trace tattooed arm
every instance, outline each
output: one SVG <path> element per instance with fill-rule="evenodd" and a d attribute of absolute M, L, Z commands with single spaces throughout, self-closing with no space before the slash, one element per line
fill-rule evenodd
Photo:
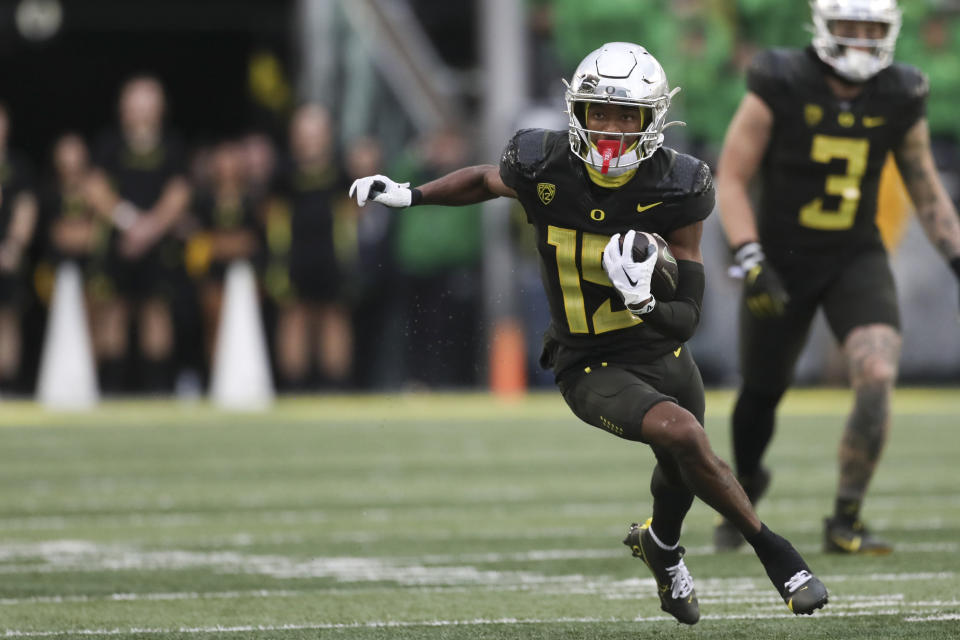
<path fill-rule="evenodd" d="M 927 121 L 922 118 L 908 130 L 900 146 L 895 151 L 895 157 L 905 185 L 916 210 L 918 219 L 931 242 L 942 255 L 949 261 L 960 279 L 960 221 L 956 210 L 941 182 L 931 152 L 929 131 Z"/>

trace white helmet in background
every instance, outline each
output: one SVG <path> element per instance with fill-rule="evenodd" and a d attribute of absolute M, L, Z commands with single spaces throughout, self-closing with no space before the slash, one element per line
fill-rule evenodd
<path fill-rule="evenodd" d="M 610 176 L 620 175 L 649 157 L 663 144 L 663 132 L 668 126 L 684 123 L 676 122 L 665 123 L 672 96 L 680 89 L 670 90 L 663 67 L 643 46 L 624 42 L 613 42 L 605 44 L 585 57 L 574 72 L 571 82 L 564 81 L 567 88 L 565 98 L 569 122 L 569 139 L 571 150 L 588 164 Z M 641 133 L 620 134 L 618 153 L 606 159 L 589 137 L 592 132 L 610 138 L 610 132 L 592 131 L 586 128 L 586 111 L 590 103 L 603 103 L 638 107 L 644 114 Z"/>
<path fill-rule="evenodd" d="M 901 12 L 895 0 L 811 0 L 813 27 L 813 46 L 819 58 L 834 69 L 839 76 L 853 82 L 864 82 L 892 63 L 895 45 L 902 21 Z M 877 39 L 847 38 L 835 35 L 832 28 L 835 21 L 871 22 L 886 25 L 885 34 Z"/>

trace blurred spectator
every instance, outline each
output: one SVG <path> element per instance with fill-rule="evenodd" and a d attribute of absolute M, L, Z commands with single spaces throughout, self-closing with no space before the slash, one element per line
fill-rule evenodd
<path fill-rule="evenodd" d="M 160 81 L 150 76 L 138 76 L 124 83 L 119 102 L 119 129 L 104 133 L 96 148 L 95 161 L 98 168 L 87 182 L 87 196 L 100 215 L 111 221 L 116 228 L 111 239 L 107 275 L 110 285 L 108 311 L 97 328 L 105 351 L 100 373 L 101 386 L 106 392 L 129 391 L 130 364 L 139 365 L 139 389 L 162 393 L 172 389 L 174 333 L 171 303 L 177 292 L 177 270 L 182 268 L 182 247 L 171 231 L 183 215 L 190 196 L 190 188 L 185 175 L 184 153 L 179 138 L 164 127 L 165 96 Z M 129 339 L 131 318 L 138 338 L 138 358 L 129 351 Z"/>
<path fill-rule="evenodd" d="M 920 3 L 904 3 L 902 7 L 904 16 L 904 23 L 898 43 L 896 55 L 897 59 L 919 66 L 928 76 L 931 87 L 927 110 L 933 152 L 945 186 L 954 202 L 960 202 L 960 123 L 956 117 L 956 106 L 960 100 L 960 84 L 957 80 L 960 76 L 960 16 L 955 12 L 931 11 Z"/>
<path fill-rule="evenodd" d="M 240 150 L 248 195 L 257 203 L 262 203 L 269 194 L 269 191 L 274 180 L 277 167 L 276 149 L 273 140 L 264 132 L 252 132 L 243 137 L 240 143 Z"/>
<path fill-rule="evenodd" d="M 35 272 L 35 279 L 41 299 L 48 300 L 52 293 L 57 265 L 65 261 L 73 261 L 83 273 L 87 292 L 87 305 L 92 327 L 96 325 L 93 311 L 95 307 L 96 290 L 101 281 L 97 274 L 105 256 L 109 227 L 96 213 L 85 197 L 84 187 L 91 168 L 88 146 L 78 133 L 66 133 L 56 140 L 52 153 L 53 177 L 40 193 L 39 206 L 41 227 L 47 235 L 43 240 L 42 259 Z"/>
<path fill-rule="evenodd" d="M 637 42 L 658 59 L 667 71 L 672 86 L 681 88 L 673 102 L 678 120 L 686 121 L 688 127 L 672 129 L 670 135 L 682 139 L 678 146 L 712 163 L 723 137 L 725 126 L 735 109 L 743 90 L 743 80 L 736 65 L 735 52 L 735 11 L 727 0 L 656 0 L 640 3 L 629 0 L 615 0 L 586 4 L 572 0 L 532 0 L 531 24 L 536 42 L 542 41 L 544 29 L 552 28 L 554 46 L 563 74 L 552 73 L 551 77 L 567 76 L 584 55 L 604 42 L 617 41 Z M 549 66 L 548 58 L 537 49 L 535 59 L 540 66 Z M 559 96 L 559 82 L 550 92 Z"/>
<path fill-rule="evenodd" d="M 556 0 L 552 3 L 554 40 L 564 77 L 569 77 L 584 55 L 606 42 L 619 41 L 636 42 L 654 54 L 669 74 L 672 84 L 681 84 L 670 58 L 676 42 L 676 32 L 670 0 L 649 0 L 643 3 L 632 0 L 605 0 L 601 2 L 583 2 L 579 0 Z"/>
<path fill-rule="evenodd" d="M 63 261 L 73 261 L 84 275 L 88 318 L 95 358 L 99 362 L 109 350 L 111 338 L 101 331 L 102 319 L 110 314 L 110 281 L 105 271 L 111 225 L 98 215 L 86 197 L 85 185 L 92 168 L 87 144 L 81 136 L 75 133 L 66 133 L 56 141 L 52 153 L 53 179 L 42 192 L 40 200 L 41 222 L 48 235 L 42 262 L 36 271 L 49 277 L 35 277 L 42 289 L 41 298 L 47 298 L 52 290 L 56 268 Z"/>
<path fill-rule="evenodd" d="M 400 351 L 389 337 L 396 333 L 399 326 L 396 315 L 390 312 L 397 305 L 395 264 L 391 245 L 394 226 L 394 214 L 387 207 L 371 202 L 358 211 L 354 200 L 350 199 L 345 203 L 357 221 L 357 257 L 349 283 L 354 304 L 354 333 L 362 338 L 355 342 L 355 379 L 357 386 L 363 389 L 382 388 L 394 388 L 400 385 L 401 368 Z M 365 137 L 351 141 L 346 153 L 346 167 L 349 180 L 384 172 L 381 146 L 377 140 Z"/>
<path fill-rule="evenodd" d="M 405 346 L 403 356 L 407 385 L 433 387 L 468 386 L 477 384 L 482 307 L 481 242 L 481 206 L 475 205 L 453 208 L 441 206 L 420 205 L 396 215 L 395 253 L 401 282 L 401 299 L 405 304 L 402 342 Z M 422 184 L 465 165 L 470 156 L 468 144 L 461 132 L 452 128 L 443 128 L 430 135 L 416 148 L 391 169 L 391 174 L 401 176 L 415 184 Z"/>
<path fill-rule="evenodd" d="M 681 88 L 672 104 L 676 106 L 678 119 L 686 123 L 685 128 L 673 130 L 674 134 L 687 138 L 686 151 L 715 167 L 717 154 L 729 121 L 735 111 L 744 90 L 744 83 L 733 61 L 734 41 L 733 25 L 717 3 L 709 0 L 687 0 L 671 4 L 677 39 L 667 55 L 673 66 L 665 68 L 674 86 Z"/>
<path fill-rule="evenodd" d="M 66 260 L 74 261 L 85 272 L 98 245 L 99 233 L 104 224 L 84 197 L 84 185 L 91 168 L 88 147 L 82 137 L 75 133 L 67 133 L 60 137 L 54 145 L 52 156 L 54 180 L 41 194 L 40 205 L 44 227 L 49 231 L 49 256 L 54 265 Z"/>
<path fill-rule="evenodd" d="M 242 146 L 234 142 L 223 142 L 213 149 L 210 159 L 210 185 L 204 189 L 197 190 L 191 208 L 199 227 L 188 242 L 187 263 L 189 274 L 197 280 L 203 316 L 205 352 L 209 363 L 213 353 L 222 304 L 224 280 L 227 267 L 234 260 L 251 260 L 259 247 L 258 230 L 259 224 L 253 200 L 246 192 Z"/>
<path fill-rule="evenodd" d="M 773 47 L 802 47 L 808 45 L 811 21 L 808 2 L 786 2 L 771 0 L 737 0 L 736 7 L 738 26 L 738 38 L 743 42 L 750 42 L 758 49 Z"/>
<path fill-rule="evenodd" d="M 0 390 L 8 390 L 15 381 L 20 369 L 22 345 L 21 340 L 20 311 L 23 304 L 28 277 L 25 253 L 33 238 L 37 219 L 37 200 L 33 191 L 32 174 L 26 162 L 19 153 L 8 148 L 10 118 L 5 105 L 0 104 Z"/>
<path fill-rule="evenodd" d="M 265 277 L 267 290 L 277 307 L 275 346 L 277 365 L 281 385 L 289 390 L 303 390 L 317 386 L 311 377 L 316 374 L 320 386 L 337 387 L 348 383 L 352 365 L 353 339 L 349 309 L 344 299 L 343 278 L 337 244 L 336 202 L 346 199 L 347 185 L 340 168 L 335 161 L 330 118 L 324 107 L 310 104 L 300 107 L 294 114 L 289 127 L 290 161 L 278 177 L 273 192 L 273 200 L 267 211 L 266 233 L 269 254 Z"/>

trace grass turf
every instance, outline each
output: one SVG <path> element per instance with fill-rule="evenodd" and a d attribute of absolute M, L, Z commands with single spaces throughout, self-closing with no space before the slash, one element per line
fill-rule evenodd
<path fill-rule="evenodd" d="M 843 391 L 798 391 L 788 395 L 768 461 L 775 470 L 774 483 L 759 512 L 766 522 L 797 545 L 831 591 L 831 604 L 812 618 L 791 617 L 750 552 L 715 555 L 709 545 L 714 513 L 698 501 L 688 517 L 683 538 L 701 602 L 702 621 L 693 628 L 679 626 L 661 612 L 647 571 L 620 543 L 629 522 L 649 516 L 650 451 L 577 422 L 554 392 L 505 403 L 482 394 L 336 397 L 283 400 L 267 414 L 223 414 L 205 406 L 155 402 L 114 402 L 87 414 L 52 414 L 26 402 L 0 405 L 0 634 L 7 637 L 162 638 L 661 638 L 955 638 L 960 627 L 960 577 L 956 560 L 960 537 L 960 498 L 956 488 L 960 438 L 956 428 L 960 399 L 954 390 L 899 390 L 895 397 L 893 435 L 866 507 L 866 519 L 897 544 L 897 552 L 883 559 L 828 556 L 820 553 L 821 521 L 832 505 L 839 434 L 850 399 Z M 717 452 L 729 458 L 727 424 L 732 398 L 729 392 L 710 393 L 707 426 Z"/>

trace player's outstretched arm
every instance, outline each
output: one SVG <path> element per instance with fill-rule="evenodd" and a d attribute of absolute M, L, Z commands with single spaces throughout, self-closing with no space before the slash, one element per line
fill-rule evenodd
<path fill-rule="evenodd" d="M 918 219 L 931 242 L 949 262 L 956 276 L 960 281 L 960 224 L 956 210 L 939 177 L 931 151 L 928 125 L 926 119 L 921 119 L 908 130 L 901 145 L 895 150 L 895 158 L 906 188 L 915 207 Z"/>
<path fill-rule="evenodd" d="M 356 196 L 358 204 L 362 207 L 368 199 L 391 207 L 400 208 L 420 204 L 430 204 L 456 206 L 478 203 L 500 196 L 516 198 L 516 192 L 505 185 L 500 177 L 498 167 L 491 165 L 477 165 L 456 170 L 442 177 L 415 188 L 410 188 L 409 183 L 397 183 L 385 176 L 379 175 L 365 177 L 355 180 L 349 191 L 351 197 Z"/>

